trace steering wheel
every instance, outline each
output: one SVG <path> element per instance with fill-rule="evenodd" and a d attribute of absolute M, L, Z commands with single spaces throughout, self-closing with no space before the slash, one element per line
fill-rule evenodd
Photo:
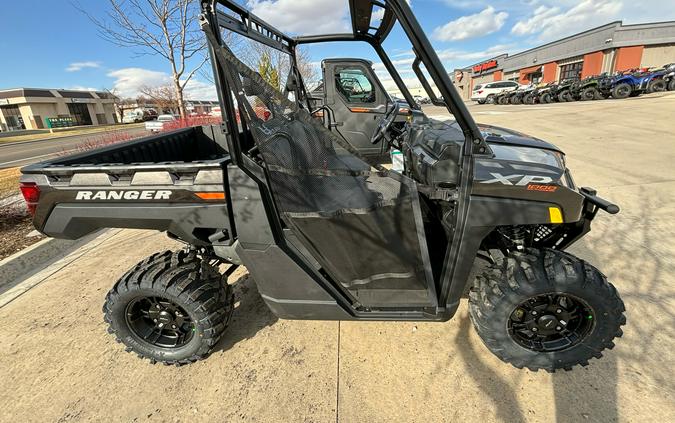
<path fill-rule="evenodd" d="M 395 100 L 392 104 L 391 108 L 386 111 L 384 116 L 379 123 L 371 138 L 371 143 L 376 144 L 380 142 L 385 136 L 387 132 L 395 120 L 398 115 L 400 107 L 398 103 Z"/>

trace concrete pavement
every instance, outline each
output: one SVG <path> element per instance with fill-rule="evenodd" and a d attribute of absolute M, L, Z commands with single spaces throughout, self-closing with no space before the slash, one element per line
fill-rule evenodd
<path fill-rule="evenodd" d="M 230 328 L 210 359 L 180 368 L 154 366 L 129 354 L 106 333 L 100 309 L 107 289 L 134 263 L 153 252 L 180 246 L 160 234 L 133 230 L 108 232 L 96 245 L 64 265 L 34 276 L 35 286 L 0 309 L 0 335 L 1 421 L 93 421 L 422 422 L 521 422 L 551 422 L 675 421 L 675 384 L 669 372 L 675 365 L 675 274 L 673 217 L 675 213 L 675 148 L 673 144 L 675 92 L 649 98 L 542 106 L 470 106 L 479 122 L 506 126 L 553 142 L 567 152 L 567 161 L 578 184 L 597 188 L 600 194 L 622 206 L 620 215 L 599 214 L 591 233 L 572 248 L 572 252 L 598 266 L 616 286 L 626 303 L 628 322 L 615 348 L 585 368 L 552 374 L 516 369 L 499 361 L 488 352 L 472 329 L 464 303 L 453 320 L 446 323 L 346 322 L 285 321 L 274 318 L 261 300 L 251 279 L 240 270 L 235 287 L 238 302 Z"/>

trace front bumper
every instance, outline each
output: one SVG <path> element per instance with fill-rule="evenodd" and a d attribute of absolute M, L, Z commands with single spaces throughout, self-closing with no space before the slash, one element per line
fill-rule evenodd
<path fill-rule="evenodd" d="M 581 219 L 576 222 L 560 225 L 559 231 L 557 231 L 557 240 L 548 247 L 562 250 L 568 247 L 589 232 L 591 228 L 591 223 L 599 210 L 603 210 L 611 214 L 617 214 L 620 210 L 619 206 L 597 196 L 597 192 L 593 188 L 581 187 L 578 191 L 584 198 Z"/>

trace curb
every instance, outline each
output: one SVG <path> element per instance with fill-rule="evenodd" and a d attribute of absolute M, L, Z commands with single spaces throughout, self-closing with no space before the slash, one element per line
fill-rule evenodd
<path fill-rule="evenodd" d="M 76 240 L 68 240 L 48 238 L 38 242 L 0 261 L 0 296 L 11 289 L 24 280 L 39 272 L 55 261 L 66 256 L 73 251 L 83 246 L 103 233 L 97 232 Z"/>

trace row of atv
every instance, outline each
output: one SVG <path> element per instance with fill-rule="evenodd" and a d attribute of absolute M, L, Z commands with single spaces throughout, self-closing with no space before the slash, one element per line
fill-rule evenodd
<path fill-rule="evenodd" d="M 536 85 L 532 84 L 513 91 L 504 91 L 498 94 L 492 99 L 494 103 L 502 105 L 511 104 L 528 104 L 598 100 L 610 98 L 621 99 L 632 97 L 647 93 L 666 91 L 675 91 L 675 62 L 661 68 L 653 70 L 641 69 L 634 69 L 629 71 L 591 76 L 581 80 L 564 80 L 559 83 L 550 83 Z"/>

